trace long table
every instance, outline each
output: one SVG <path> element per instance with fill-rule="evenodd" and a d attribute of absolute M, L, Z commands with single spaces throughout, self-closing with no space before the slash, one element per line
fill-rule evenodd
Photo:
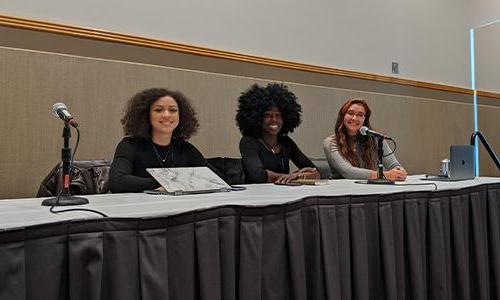
<path fill-rule="evenodd" d="M 246 191 L 182 196 L 158 196 L 142 194 L 122 194 L 88 195 L 90 204 L 83 206 L 108 214 L 108 218 L 81 211 L 53 214 L 40 205 L 41 199 L 0 200 L 0 299 L 292 299 L 500 299 L 500 178 L 480 178 L 458 182 L 437 182 L 433 185 L 423 185 L 418 176 L 411 176 L 404 185 L 385 186 L 358 184 L 350 180 L 335 180 L 324 186 L 277 186 L 270 184 L 248 185 Z"/>

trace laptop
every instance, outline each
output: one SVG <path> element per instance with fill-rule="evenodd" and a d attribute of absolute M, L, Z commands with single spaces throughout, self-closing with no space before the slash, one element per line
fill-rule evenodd
<path fill-rule="evenodd" d="M 144 192 L 151 194 L 159 194 L 178 195 L 193 194 L 217 192 L 230 191 L 231 187 L 211 170 L 207 167 L 186 167 L 182 168 L 150 168 L 146 169 L 148 173 L 150 173 L 154 179 L 158 181 L 165 190 L 165 191 L 152 190 Z"/>
<path fill-rule="evenodd" d="M 451 145 L 450 148 L 450 155 L 449 176 L 437 175 L 426 175 L 426 178 L 422 178 L 422 180 L 443 181 L 458 181 L 465 180 L 474 179 L 474 169 L 475 171 L 474 162 L 474 146 L 468 145 Z"/>

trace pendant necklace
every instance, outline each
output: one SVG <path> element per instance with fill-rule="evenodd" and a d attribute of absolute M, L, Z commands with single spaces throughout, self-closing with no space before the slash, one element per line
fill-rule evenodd
<path fill-rule="evenodd" d="M 266 147 L 266 148 L 270 150 L 273 154 L 274 155 L 276 154 L 275 147 L 279 144 L 277 140 L 274 145 L 271 145 L 265 141 L 265 140 L 261 138 L 260 140 Z"/>
<path fill-rule="evenodd" d="M 281 173 L 285 173 L 285 166 L 284 161 L 283 152 L 282 150 L 279 154 L 275 149 L 279 144 L 278 140 L 274 145 L 272 145 L 268 144 L 264 139 L 260 138 L 259 140 L 263 143 L 266 148 L 272 152 L 274 160 L 276 161 L 278 160 L 279 161 L 279 165 L 281 172 Z"/>
<path fill-rule="evenodd" d="M 170 154 L 172 146 L 172 142 L 169 144 L 167 152 L 164 157 L 162 157 L 156 147 L 152 141 L 151 144 L 158 160 L 163 167 L 166 167 L 166 162 L 169 154 Z"/>

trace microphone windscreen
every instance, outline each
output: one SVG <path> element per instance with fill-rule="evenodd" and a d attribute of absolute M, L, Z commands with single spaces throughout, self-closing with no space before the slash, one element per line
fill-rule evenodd
<path fill-rule="evenodd" d="M 362 126 L 359 130 L 360 134 L 362 135 L 366 135 L 368 130 L 369 130 L 368 127 L 364 126 Z"/>
<path fill-rule="evenodd" d="M 52 110 L 53 114 L 57 117 L 59 117 L 58 113 L 57 113 L 60 109 L 64 109 L 67 110 L 67 108 L 65 104 L 63 103 L 55 103 L 53 106 Z"/>

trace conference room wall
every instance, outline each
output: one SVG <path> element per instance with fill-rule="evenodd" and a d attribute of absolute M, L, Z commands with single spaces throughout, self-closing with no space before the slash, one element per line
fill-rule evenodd
<path fill-rule="evenodd" d="M 321 142 L 323 138 L 331 133 L 338 109 L 346 98 L 354 96 L 367 98 L 374 111 L 373 125 L 392 135 L 398 143 L 397 156 L 411 173 L 437 172 L 440 158 L 446 157 L 449 144 L 468 143 L 468 135 L 473 129 L 472 106 L 465 96 L 456 95 L 457 102 L 450 100 L 450 95 L 438 100 L 437 94 L 430 92 L 428 97 L 404 95 L 408 87 L 401 87 L 398 94 L 384 93 L 382 88 L 369 91 L 370 84 L 353 79 L 352 85 L 358 85 L 360 89 L 334 87 L 338 82 L 332 79 L 317 78 L 314 85 L 315 74 L 310 74 L 309 83 L 291 70 L 269 71 L 266 76 L 255 77 L 208 72 L 129 62 L 1 47 L 0 52 L 0 84 L 2 109 L 0 115 L 0 166 L 0 198 L 31 197 L 35 195 L 40 181 L 60 159 L 62 122 L 51 115 L 52 103 L 64 102 L 81 125 L 81 139 L 76 159 L 112 158 L 116 145 L 122 137 L 120 121 L 125 102 L 131 95 L 142 89 L 157 86 L 168 87 L 182 91 L 191 99 L 198 112 L 201 127 L 199 133 L 191 140 L 206 157 L 221 156 L 239 157 L 238 144 L 240 136 L 234 122 L 236 99 L 241 92 L 255 82 L 263 84 L 283 78 L 289 79 L 285 82 L 298 96 L 303 108 L 303 124 L 291 135 L 309 157 L 324 157 Z M 483 105 L 480 114 L 489 117 L 482 120 L 482 127 L 495 133 L 500 112 L 497 105 Z M 492 168 L 484 167 L 481 174 L 492 174 Z M 385 87 L 385 91 L 392 91 L 398 87 Z M 77 134 L 73 133 L 73 146 Z"/>
<path fill-rule="evenodd" d="M 500 70 L 500 19 L 498 23 L 475 29 L 474 37 L 475 45 L 475 61 L 476 87 L 478 90 L 491 91 L 500 91 L 500 79 L 498 75 L 498 70 Z"/>
<path fill-rule="evenodd" d="M 496 0 L 477 0 L 472 3 L 470 14 L 471 12 L 471 17 L 470 28 L 476 28 L 481 25 L 491 22 L 500 18 L 500 2 Z"/>
<path fill-rule="evenodd" d="M 467 0 L 412 0 L 406 1 L 380 0 L 376 2 L 368 0 L 333 1 L 297 1 L 279 0 L 235 1 L 227 0 L 209 1 L 175 0 L 166 1 L 152 0 L 146 2 L 130 1 L 125 5 L 122 1 L 99 1 L 95 0 L 77 1 L 49 0 L 45 1 L 28 0 L 0 1 L 0 13 L 2 14 L 115 32 L 254 55 L 391 76 L 391 61 L 400 62 L 400 77 L 411 79 L 443 83 L 465 87 L 469 86 L 468 32 L 475 2 Z"/>

